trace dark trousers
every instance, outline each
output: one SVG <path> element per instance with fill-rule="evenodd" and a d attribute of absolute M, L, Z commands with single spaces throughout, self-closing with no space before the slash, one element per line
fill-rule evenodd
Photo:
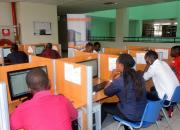
<path fill-rule="evenodd" d="M 147 93 L 147 99 L 153 101 L 158 101 L 159 99 L 158 94 L 155 88 L 156 87 L 151 87 L 150 91 L 148 92 Z"/>
<path fill-rule="evenodd" d="M 120 117 L 120 118 L 125 120 L 130 121 L 130 120 L 126 118 L 124 114 L 118 109 L 117 104 L 118 103 L 103 103 L 101 109 L 101 122 L 103 122 L 107 115 L 107 114 L 116 115 Z M 129 126 L 124 126 L 124 129 L 127 130 L 131 130 L 127 127 Z"/>

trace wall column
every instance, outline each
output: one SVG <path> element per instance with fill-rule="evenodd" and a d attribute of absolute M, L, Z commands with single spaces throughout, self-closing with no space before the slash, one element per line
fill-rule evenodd
<path fill-rule="evenodd" d="M 129 13 L 128 8 L 124 8 L 120 9 L 117 9 L 116 12 L 116 44 L 118 44 L 118 46 L 122 48 L 124 47 L 123 42 L 123 37 L 125 37 L 129 36 L 129 22 L 128 15 Z"/>

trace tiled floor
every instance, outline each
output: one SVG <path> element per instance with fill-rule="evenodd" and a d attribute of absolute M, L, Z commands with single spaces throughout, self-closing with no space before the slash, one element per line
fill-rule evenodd
<path fill-rule="evenodd" d="M 170 122 L 173 128 L 173 130 L 180 130 L 180 111 L 179 111 L 176 109 L 175 108 L 173 115 L 173 116 L 170 120 Z M 103 129 L 101 130 L 116 130 L 118 123 L 114 121 L 110 115 L 106 118 L 106 119 L 102 125 L 102 127 Z M 170 129 L 167 124 L 166 120 L 163 118 L 161 122 L 160 120 L 159 123 L 161 130 L 170 130 Z M 147 128 L 142 128 L 142 130 L 157 130 L 157 129 L 156 125 L 153 125 Z M 119 130 L 124 130 L 122 126 L 121 126 Z"/>

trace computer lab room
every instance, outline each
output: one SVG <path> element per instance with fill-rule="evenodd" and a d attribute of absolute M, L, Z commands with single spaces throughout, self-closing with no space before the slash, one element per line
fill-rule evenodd
<path fill-rule="evenodd" d="M 180 84 L 180 0 L 174 0 L 102 0 L 8 0 L 10 1 L 2 0 L 0 3 L 0 130 L 142 130 L 179 130 L 180 126 Z"/>

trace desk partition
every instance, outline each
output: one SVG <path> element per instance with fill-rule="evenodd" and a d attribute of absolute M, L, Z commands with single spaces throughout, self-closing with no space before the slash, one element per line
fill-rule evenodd
<path fill-rule="evenodd" d="M 104 54 L 117 55 L 124 53 L 128 53 L 128 50 L 126 50 L 118 48 L 103 48 L 104 51 L 103 52 Z"/>
<path fill-rule="evenodd" d="M 36 63 L 30 63 L 20 64 L 14 65 L 4 66 L 0 67 L 0 81 L 2 81 L 6 83 L 8 96 L 8 102 L 10 107 L 9 108 L 10 113 L 12 111 L 13 111 L 16 106 L 21 103 L 21 100 L 19 99 L 12 100 L 10 95 L 10 91 L 9 86 L 7 73 L 11 71 L 17 71 L 27 69 L 36 67 L 47 66 L 48 73 L 49 79 L 51 79 L 50 75 L 52 75 L 50 70 L 51 70 L 50 65 L 48 63 L 44 63 L 40 62 L 42 63 L 39 62 L 38 64 Z M 53 91 L 53 89 L 50 90 Z"/>

